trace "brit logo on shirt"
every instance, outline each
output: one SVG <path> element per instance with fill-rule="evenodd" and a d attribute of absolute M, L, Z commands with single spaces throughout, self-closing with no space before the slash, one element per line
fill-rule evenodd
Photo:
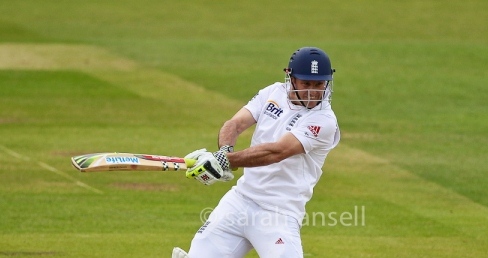
<path fill-rule="evenodd" d="M 318 137 L 318 135 L 320 131 L 321 127 L 319 126 L 309 126 L 307 127 L 313 135 L 314 137 Z"/>
<path fill-rule="evenodd" d="M 279 118 L 280 116 L 284 111 L 283 109 L 279 107 L 279 106 L 276 102 L 272 100 L 268 100 L 268 105 L 267 105 L 265 110 L 264 113 L 275 120 Z"/>

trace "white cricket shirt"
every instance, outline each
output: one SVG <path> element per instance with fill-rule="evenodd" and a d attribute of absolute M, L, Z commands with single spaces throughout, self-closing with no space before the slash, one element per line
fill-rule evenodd
<path fill-rule="evenodd" d="M 266 166 L 259 167 L 245 168 L 243 176 L 237 181 L 237 185 L 234 187 L 237 192 L 251 199 L 265 209 L 294 217 L 301 224 L 305 214 L 305 205 L 312 197 L 313 189 L 322 174 L 322 167 L 328 153 L 339 143 L 340 135 L 336 117 L 330 106 L 319 110 L 301 108 L 297 110 L 292 110 L 287 99 L 287 94 L 284 83 L 275 83 L 259 91 L 259 93 L 245 105 L 257 122 L 250 146 L 276 141 L 287 133 L 291 133 L 300 141 L 306 153 L 292 156 L 280 162 Z"/>

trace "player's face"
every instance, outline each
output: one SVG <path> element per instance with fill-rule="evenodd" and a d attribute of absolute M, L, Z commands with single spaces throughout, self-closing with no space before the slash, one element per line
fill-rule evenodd
<path fill-rule="evenodd" d="M 293 84 L 295 87 L 295 91 L 290 91 L 290 95 L 289 97 L 293 104 L 299 105 L 303 105 L 305 104 L 307 108 L 312 108 L 320 104 L 323 98 L 326 87 L 326 81 L 302 80 L 292 77 L 291 79 Z"/>

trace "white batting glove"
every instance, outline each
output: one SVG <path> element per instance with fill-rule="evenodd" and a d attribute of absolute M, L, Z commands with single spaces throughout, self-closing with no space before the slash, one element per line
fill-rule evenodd
<path fill-rule="evenodd" d="M 233 149 L 229 146 L 223 146 L 219 151 L 212 153 L 205 150 L 207 149 L 200 149 L 189 154 L 184 157 L 198 160 L 195 165 L 187 169 L 186 176 L 189 178 L 194 178 L 203 184 L 207 185 L 211 185 L 217 181 L 231 181 L 234 177 L 230 169 L 230 165 L 226 155 L 228 151 Z"/>
<path fill-rule="evenodd" d="M 188 154 L 183 158 L 187 159 L 185 158 L 191 159 L 198 160 L 199 156 L 200 156 L 205 153 L 208 152 L 205 148 L 201 148 L 203 149 L 196 150 Z"/>

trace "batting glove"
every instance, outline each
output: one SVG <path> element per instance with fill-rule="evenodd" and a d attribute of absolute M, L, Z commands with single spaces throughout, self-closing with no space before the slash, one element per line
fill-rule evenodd
<path fill-rule="evenodd" d="M 231 181 L 234 177 L 230 169 L 230 165 L 228 160 L 225 154 L 232 150 L 232 147 L 228 146 L 223 146 L 219 151 L 212 153 L 205 150 L 207 149 L 201 149 L 193 152 L 185 156 L 185 158 L 196 159 L 197 161 L 195 165 L 187 169 L 186 176 L 189 178 L 194 178 L 200 182 L 206 185 L 210 185 L 218 181 Z"/>
<path fill-rule="evenodd" d="M 220 148 L 219 151 L 213 153 L 217 160 L 221 166 L 224 172 L 220 180 L 225 182 L 230 181 L 234 178 L 231 167 L 230 168 L 230 163 L 228 159 L 226 154 L 230 152 L 233 152 L 233 146 L 225 145 Z"/>

